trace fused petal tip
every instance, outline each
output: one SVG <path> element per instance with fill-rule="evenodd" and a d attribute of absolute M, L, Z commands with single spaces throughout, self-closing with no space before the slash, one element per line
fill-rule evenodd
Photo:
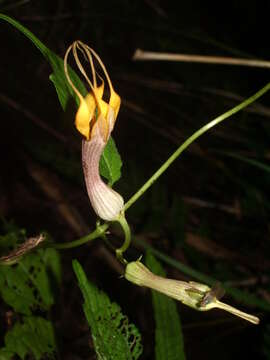
<path fill-rule="evenodd" d="M 101 134 L 105 142 L 107 142 L 117 117 L 120 108 L 121 100 L 119 95 L 115 92 L 106 69 L 101 59 L 94 50 L 87 45 L 80 41 L 75 41 L 68 49 L 64 58 L 64 68 L 66 77 L 75 94 L 78 96 L 80 103 L 75 119 L 75 125 L 78 131 L 89 141 L 93 135 L 93 129 L 96 123 L 101 119 L 108 123 L 107 125 L 102 127 L 103 132 Z M 75 61 L 80 72 L 86 81 L 90 89 L 90 90 L 86 97 L 83 97 L 71 78 L 68 66 L 68 55 L 72 51 Z M 108 102 L 104 100 L 103 96 L 104 94 L 104 79 L 98 74 L 94 65 L 94 60 L 98 63 L 102 70 L 106 80 L 109 90 L 109 98 Z M 79 53 L 81 53 L 85 60 L 89 63 L 91 71 L 91 77 L 88 76 L 79 58 Z M 113 119 L 113 123 L 109 125 L 109 114 L 113 111 L 114 116 Z M 97 77 L 101 80 L 101 85 L 97 86 Z"/>

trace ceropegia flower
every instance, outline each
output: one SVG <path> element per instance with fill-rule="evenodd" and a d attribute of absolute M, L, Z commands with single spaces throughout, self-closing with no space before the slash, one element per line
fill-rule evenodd
<path fill-rule="evenodd" d="M 214 288 L 211 288 L 204 284 L 193 282 L 188 282 L 169 279 L 155 275 L 138 260 L 127 264 L 125 271 L 125 278 L 136 285 L 143 286 L 153 289 L 173 298 L 194 309 L 201 311 L 207 311 L 216 308 L 222 309 L 246 320 L 254 324 L 259 324 L 259 318 L 241 311 L 218 300 L 217 295 Z"/>
<path fill-rule="evenodd" d="M 102 180 L 99 173 L 99 161 L 115 123 L 119 110 L 121 101 L 119 96 L 114 90 L 110 78 L 102 61 L 95 51 L 87 45 L 80 41 L 75 41 L 68 49 L 65 55 L 64 62 L 65 73 L 69 83 L 79 99 L 80 103 L 75 119 L 75 125 L 77 129 L 84 137 L 82 141 L 82 163 L 85 181 L 90 201 L 97 215 L 104 220 L 111 221 L 116 219 L 123 208 L 124 202 L 122 196 L 106 185 Z M 67 62 L 70 51 L 72 51 L 77 67 L 89 86 L 89 93 L 84 97 L 75 85 L 70 76 Z M 108 85 L 110 94 L 108 102 L 103 99 L 104 93 L 104 79 L 97 73 L 94 62 L 98 63 L 105 77 L 106 83 Z M 91 77 L 89 78 L 79 58 L 80 53 L 90 66 L 91 72 Z"/>

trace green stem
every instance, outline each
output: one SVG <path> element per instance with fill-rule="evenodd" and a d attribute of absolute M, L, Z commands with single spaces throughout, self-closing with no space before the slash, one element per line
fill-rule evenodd
<path fill-rule="evenodd" d="M 122 263 L 127 264 L 127 262 L 123 257 L 123 253 L 127 250 L 130 245 L 131 241 L 131 234 L 129 225 L 125 218 L 125 214 L 121 214 L 117 220 L 121 226 L 124 232 L 125 238 L 125 240 L 123 244 L 120 248 L 116 249 L 116 255 L 117 257 Z"/>
<path fill-rule="evenodd" d="M 216 118 L 205 125 L 198 130 L 185 141 L 168 159 L 153 175 L 126 203 L 123 210 L 126 210 L 144 194 L 144 192 L 150 188 L 153 184 L 167 169 L 178 157 L 188 146 L 203 134 L 213 127 L 249 105 L 255 101 L 269 90 L 270 90 L 270 83 L 269 83 L 252 96 L 228 111 L 221 115 Z"/>
<path fill-rule="evenodd" d="M 56 244 L 58 243 L 56 243 L 49 246 L 52 247 L 56 249 L 68 249 L 72 248 L 77 247 L 86 243 L 97 238 L 102 236 L 105 233 L 109 226 L 108 224 L 104 224 L 97 227 L 96 230 L 89 234 L 77 240 L 65 243 Z"/>

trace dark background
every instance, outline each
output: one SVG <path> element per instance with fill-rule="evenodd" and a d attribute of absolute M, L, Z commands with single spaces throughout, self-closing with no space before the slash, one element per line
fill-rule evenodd
<path fill-rule="evenodd" d="M 131 57 L 137 48 L 153 51 L 269 59 L 269 1 L 161 1 L 156 0 L 134 1 L 17 1 L 1 0 L 0 11 L 18 20 L 61 57 L 73 40 L 80 39 L 93 47 L 101 57 L 122 100 L 122 105 L 113 135 L 123 161 L 122 177 L 115 187 L 127 200 L 185 139 L 201 126 L 256 92 L 269 81 L 269 69 L 186 63 L 152 62 L 134 62 Z M 133 232 L 163 252 L 192 267 L 269 301 L 269 173 L 247 163 L 228 156 L 228 152 L 269 165 L 270 113 L 268 94 L 259 100 L 260 106 L 253 106 L 232 117 L 202 137 L 183 154 L 160 179 L 127 213 Z M 1 22 L 0 155 L 1 159 L 0 200 L 0 216 L 27 230 L 29 236 L 45 229 L 58 242 L 70 241 L 86 234 L 95 227 L 95 216 L 89 205 L 82 177 L 80 161 L 80 137 L 73 127 L 73 110 L 63 113 L 52 84 L 48 79 L 50 67 L 31 42 L 8 24 Z M 119 279 L 122 269 L 109 249 L 99 241 L 91 245 L 64 252 L 62 258 L 65 275 L 59 300 L 61 311 L 56 312 L 54 320 L 64 347 L 63 358 L 93 359 L 94 354 L 89 352 L 88 331 L 80 306 L 81 300 L 71 268 L 71 259 L 78 258 L 89 276 L 118 303 L 141 331 L 144 339 L 144 359 L 154 359 L 154 322 L 152 317 L 150 293 L 134 287 Z M 269 316 L 255 308 L 234 304 L 262 318 L 262 324 L 256 327 L 218 311 L 205 314 L 194 312 L 180 305 L 187 359 L 236 359 L 248 355 L 253 359 L 270 358 Z M 113 229 L 110 240 L 116 244 L 122 239 L 119 230 Z M 135 259 L 143 251 L 135 246 L 129 252 L 129 259 Z M 172 268 L 167 267 L 168 276 L 188 279 Z"/>

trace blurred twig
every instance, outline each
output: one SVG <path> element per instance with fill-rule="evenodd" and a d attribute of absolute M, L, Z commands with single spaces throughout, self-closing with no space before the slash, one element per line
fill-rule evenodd
<path fill-rule="evenodd" d="M 89 228 L 80 214 L 74 206 L 70 202 L 67 198 L 67 194 L 63 189 L 63 183 L 58 179 L 56 175 L 51 173 L 45 168 L 40 166 L 36 163 L 34 163 L 27 159 L 27 165 L 30 176 L 34 179 L 44 194 L 51 200 L 59 214 L 63 218 L 66 223 L 73 231 L 77 236 L 82 236 L 82 234 L 89 232 Z"/>
<path fill-rule="evenodd" d="M 270 267 L 270 262 L 265 258 L 262 262 L 259 256 L 256 255 L 256 253 L 250 254 L 247 256 L 237 253 L 208 238 L 189 232 L 185 233 L 185 241 L 190 247 L 194 249 L 200 253 L 217 260 L 224 260 L 237 263 L 253 269 L 257 271 L 260 270 L 268 271 Z"/>
<path fill-rule="evenodd" d="M 158 3 L 152 0 L 145 0 L 145 1 L 157 14 L 158 15 L 164 18 L 168 18 L 168 15 L 166 13 Z"/>
<path fill-rule="evenodd" d="M 230 205 L 216 203 L 193 197 L 185 196 L 182 198 L 184 202 L 188 204 L 193 205 L 204 208 L 210 208 L 215 209 L 226 212 L 230 214 L 234 215 L 239 218 L 242 216 L 242 212 L 238 201 L 235 201 L 234 204 Z"/>
<path fill-rule="evenodd" d="M 0 101 L 4 103 L 14 110 L 20 113 L 24 116 L 30 120 L 36 125 L 55 137 L 55 138 L 64 143 L 68 142 L 67 141 L 66 137 L 55 130 L 49 126 L 37 116 L 32 112 L 27 109 L 16 101 L 5 95 L 1 93 L 0 94 Z"/>
<path fill-rule="evenodd" d="M 20 0 L 11 4 L 5 5 L 5 3 L 2 9 L 2 11 L 9 11 L 14 9 L 18 9 L 17 8 L 26 4 L 30 2 L 32 0 Z"/>
<path fill-rule="evenodd" d="M 256 67 L 270 68 L 270 61 L 259 60 L 255 59 L 249 59 L 228 57 L 210 56 L 194 55 L 184 54 L 166 53 L 156 52 L 144 51 L 138 48 L 133 55 L 133 60 L 138 61 L 136 60 L 143 61 L 167 61 L 190 62 L 216 64 L 230 65 Z"/>

